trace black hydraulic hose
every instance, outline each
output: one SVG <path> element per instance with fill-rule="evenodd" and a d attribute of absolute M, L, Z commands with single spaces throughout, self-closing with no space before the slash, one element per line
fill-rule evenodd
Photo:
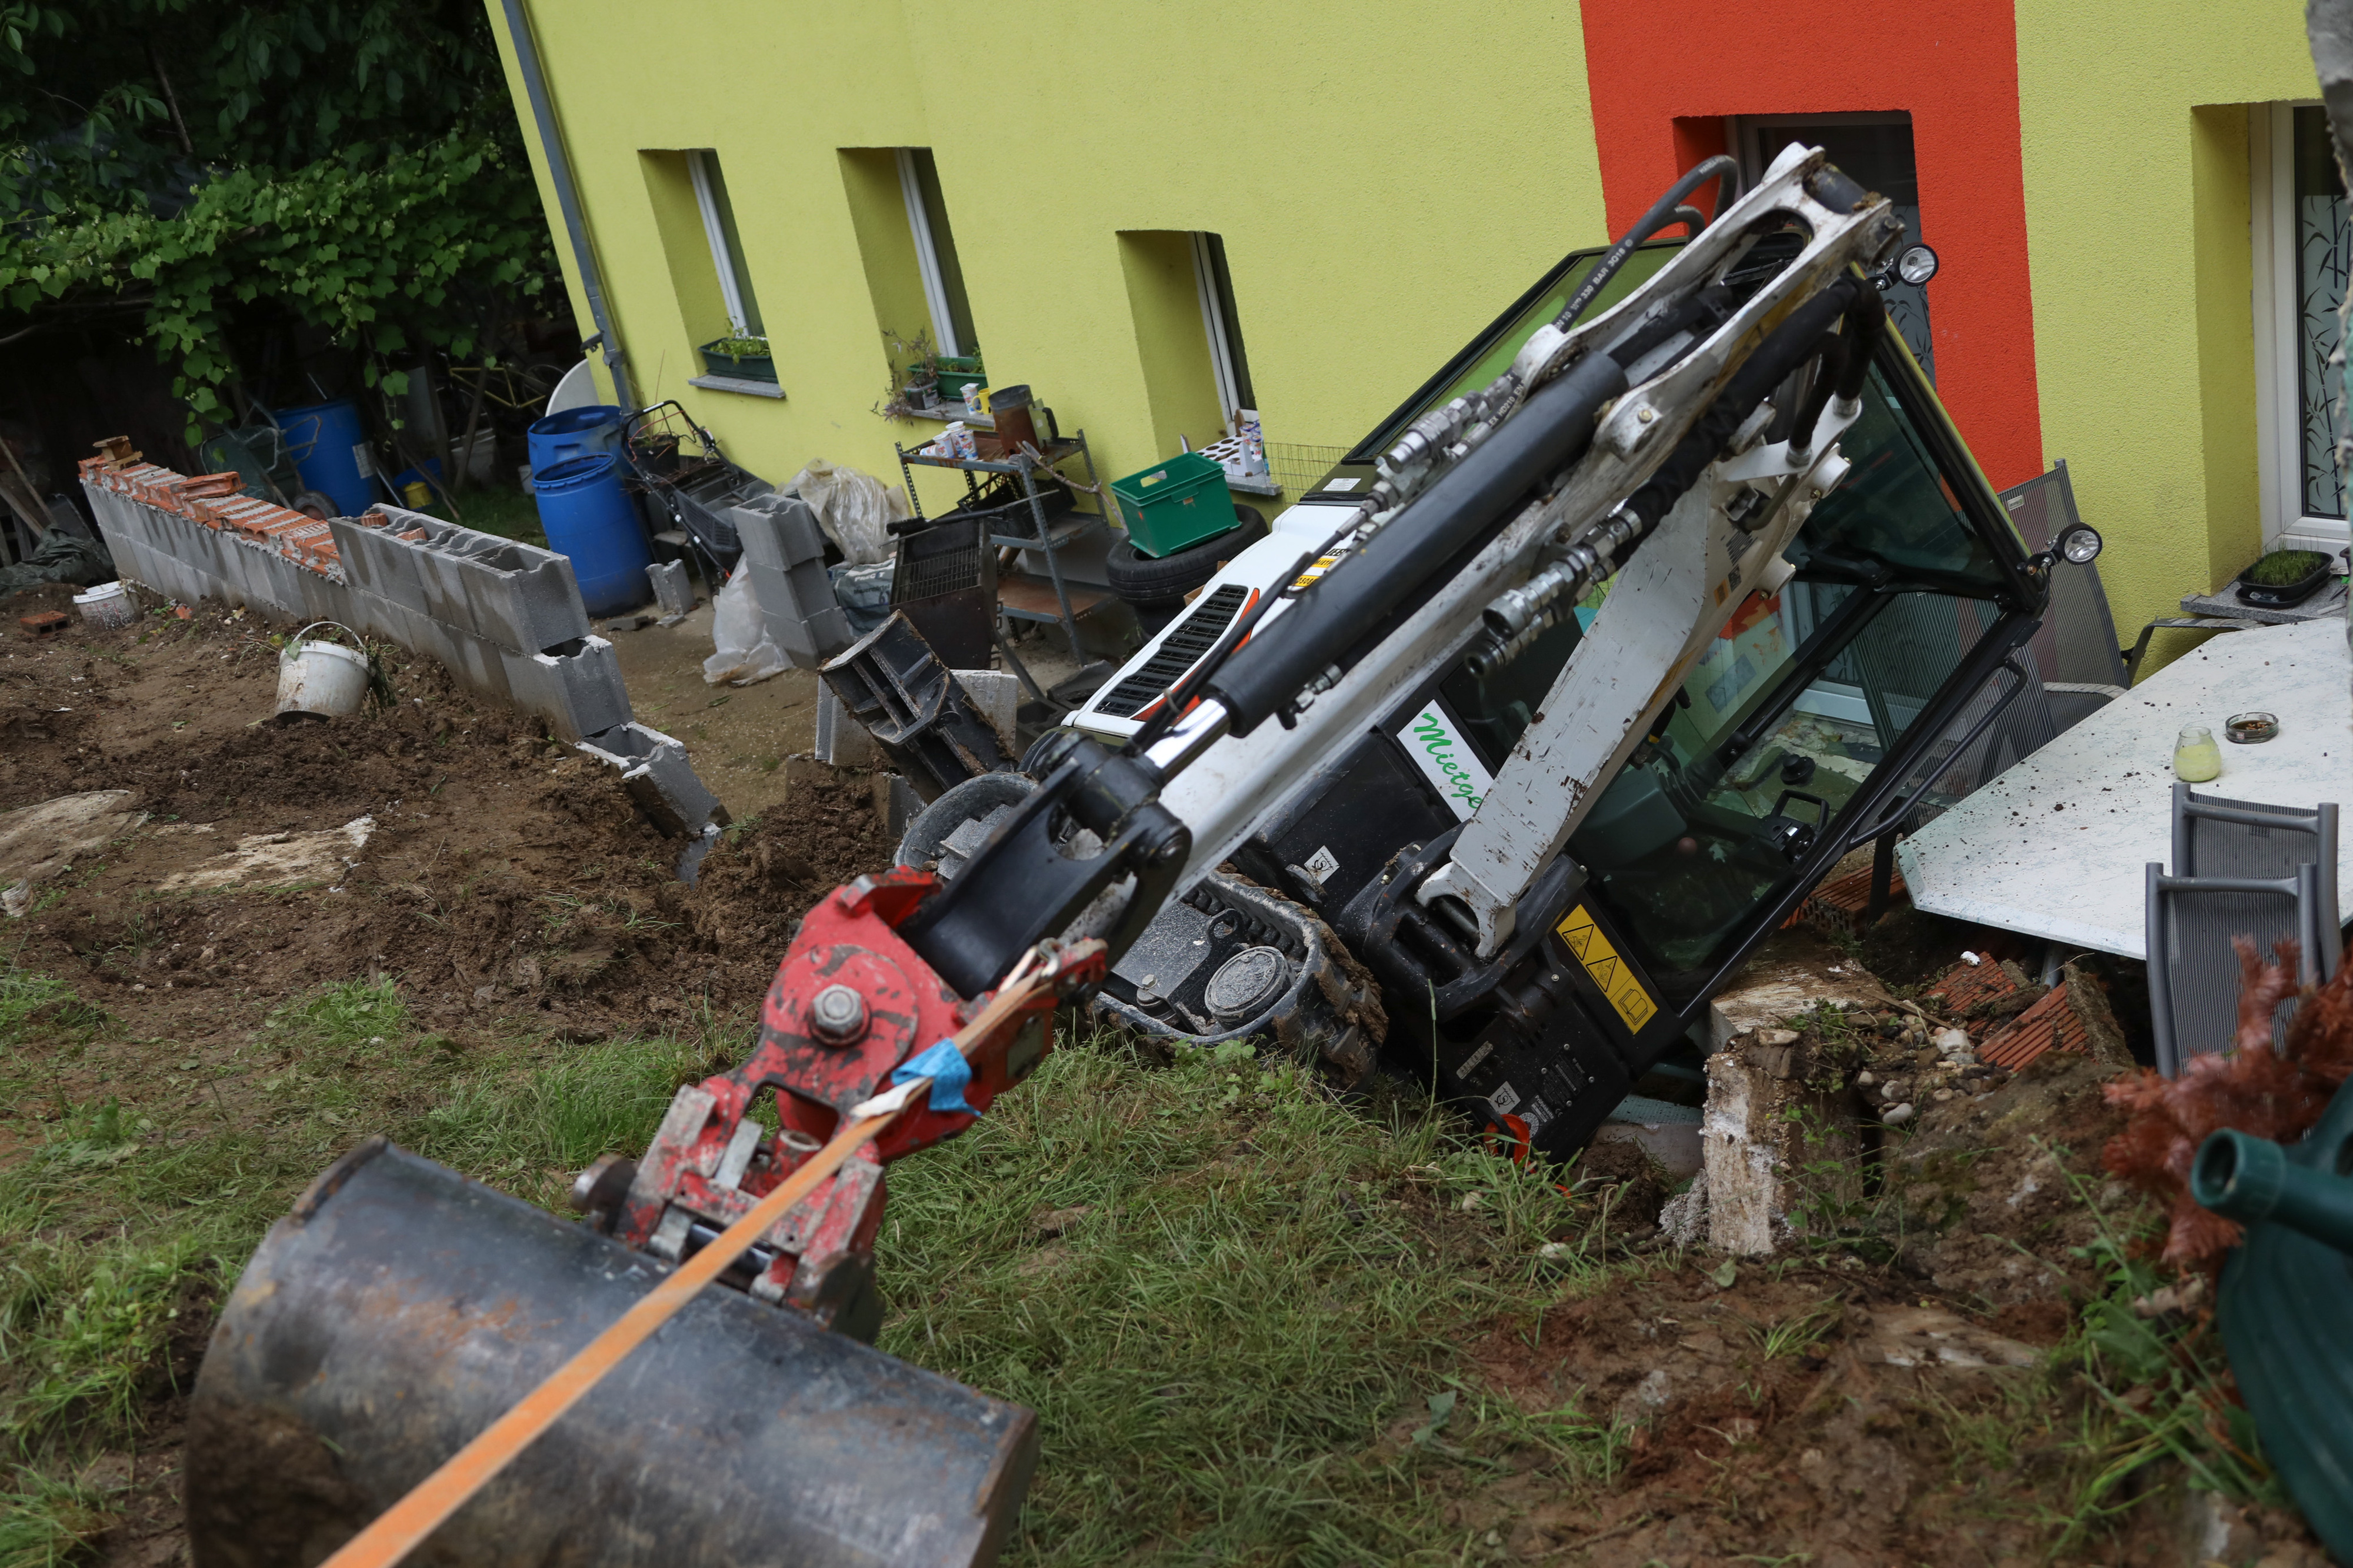
<path fill-rule="evenodd" d="M 1237 618 L 1191 671 L 1166 693 L 1165 700 L 1130 739 L 1124 750 L 1131 754 L 1140 754 L 1157 742 L 1187 711 L 1235 651 L 1256 629 L 1260 622 L 1281 602 L 1288 586 L 1365 520 L 1367 514 L 1361 509 L 1349 513 L 1350 521 L 1330 536 L 1325 544 L 1299 556 L 1244 615 Z"/>
<path fill-rule="evenodd" d="M 1622 267 L 1637 247 L 1676 221 L 1690 222 L 1681 215 L 1686 211 L 1696 216 L 1696 210 L 1683 207 L 1684 198 L 1711 179 L 1720 181 L 1717 211 L 1721 214 L 1737 201 L 1744 189 L 1737 162 L 1719 154 L 1705 160 L 1680 178 L 1609 251 L 1567 301 L 1553 324 L 1563 331 L 1572 325 Z"/>
<path fill-rule="evenodd" d="M 1860 289 L 1848 313 L 1846 329 L 1826 345 L 1822 363 L 1788 436 L 1792 443 L 1808 443 L 1833 392 L 1842 399 L 1852 400 L 1859 395 L 1884 327 L 1885 310 L 1883 300 L 1875 286 Z"/>
<path fill-rule="evenodd" d="M 1844 347 L 1862 353 L 1864 368 L 1884 315 L 1876 307 L 1876 289 L 1849 276 L 1840 279 L 1794 311 L 1734 374 L 1713 404 L 1642 487 L 1599 521 L 1564 555 L 1506 599 L 1517 599 L 1519 615 L 1500 600 L 1486 612 L 1491 640 L 1466 658 L 1466 666 L 1482 678 L 1517 656 L 1589 584 L 1617 570 L 1654 531 L 1670 510 L 1719 456 L 1736 430 L 1775 389 L 1816 354 L 1834 351 L 1842 343 L 1830 330 L 1845 316 Z M 1851 371 L 1846 363 L 1824 368 L 1818 381 L 1847 387 Z"/>
<path fill-rule="evenodd" d="M 1727 382 L 1724 390 L 1647 483 L 1623 507 L 1640 521 L 1644 537 L 1721 454 L 1734 433 L 1782 381 L 1826 345 L 1832 327 L 1843 318 L 1848 321 L 1847 358 L 1837 379 L 1841 395 L 1852 397 L 1849 380 L 1859 392 L 1861 378 L 1853 367 L 1866 369 L 1885 314 L 1874 287 L 1850 275 L 1842 277 L 1793 311 Z"/>
<path fill-rule="evenodd" d="M 1522 409 L 1335 569 L 1320 579 L 1220 670 L 1208 687 L 1232 713 L 1231 731 L 1242 735 L 1289 705 L 1346 649 L 1375 630 L 1393 610 L 1483 530 L 1501 518 L 1544 479 L 1579 459 L 1590 445 L 1599 410 L 1628 387 L 1623 370 L 1607 354 L 1589 354 L 1533 395 Z"/>

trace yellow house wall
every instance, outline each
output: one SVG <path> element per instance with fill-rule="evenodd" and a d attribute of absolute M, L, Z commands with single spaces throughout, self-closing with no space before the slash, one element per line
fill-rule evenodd
<path fill-rule="evenodd" d="M 1263 422 L 1271 442 L 1352 443 L 1565 250 L 1607 241 L 1577 8 L 1526 0 L 1473 8 L 1235 5 L 1196 0 L 1138 8 L 1020 0 L 980 13 L 735 0 L 678 0 L 657 7 L 598 0 L 535 0 L 535 32 L 638 397 L 676 396 L 747 466 L 780 482 L 817 456 L 897 478 L 891 441 L 925 438 L 936 426 L 887 422 L 872 414 L 889 374 L 871 278 L 892 271 L 884 231 L 905 218 L 841 149 L 934 148 L 975 319 L 993 380 L 1029 383 L 1066 429 L 1085 427 L 1106 479 L 1146 467 L 1193 418 L 1149 385 L 1155 324 L 1139 332 L 1123 233 L 1208 229 L 1223 235 Z M 719 153 L 786 397 L 769 400 L 687 387 L 700 369 L 638 153 L 696 147 Z M 509 49 L 510 77 L 553 221 L 557 209 Z M 589 311 L 568 252 L 564 271 L 585 334 Z M 944 502 L 961 486 L 934 474 L 923 492 Z M 501 4 L 490 15 L 506 49 Z"/>
<path fill-rule="evenodd" d="M 2146 620 L 2177 613 L 2180 595 L 2217 587 L 2260 552 L 2246 105 L 2317 96 L 2298 0 L 2137 0 L 2130 5 L 2068 0 L 2020 0 L 2016 6 L 2023 168 L 2045 461 L 2065 457 L 2083 514 L 2109 542 L 2099 564 L 2120 634 L 2128 641 Z M 2182 634 L 2162 634 L 2151 652 L 2160 659 L 2190 646 Z"/>

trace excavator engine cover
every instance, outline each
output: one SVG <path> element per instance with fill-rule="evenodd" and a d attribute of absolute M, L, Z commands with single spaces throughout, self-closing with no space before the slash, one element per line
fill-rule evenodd
<path fill-rule="evenodd" d="M 647 1292 L 670 1266 L 376 1139 L 337 1162 L 269 1232 L 221 1314 L 194 1391 L 186 1445 L 187 1517 L 195 1568 L 295 1568 L 316 1564 L 481 1431 Z M 993 1563 L 1013 1525 L 1036 1459 L 1035 1416 L 731 1289 L 705 1290 L 418 1549 L 415 1563 L 534 1568 L 775 1563 L 807 1567 Z"/>

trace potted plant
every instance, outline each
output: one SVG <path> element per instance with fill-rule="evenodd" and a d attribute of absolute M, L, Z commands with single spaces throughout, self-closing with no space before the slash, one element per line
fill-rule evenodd
<path fill-rule="evenodd" d="M 887 417 L 899 418 L 919 411 L 932 410 L 942 399 L 939 379 L 940 358 L 924 330 L 905 340 L 886 327 L 883 333 L 892 373 L 892 382 L 877 411 Z"/>
<path fill-rule="evenodd" d="M 2236 583 L 2238 596 L 2242 603 L 2270 608 L 2284 608 L 2299 605 L 2317 592 L 2332 574 L 2335 557 L 2325 552 L 2306 550 L 2274 550 L 2264 554 L 2239 574 Z"/>
<path fill-rule="evenodd" d="M 700 346 L 707 374 L 775 384 L 778 381 L 767 338 L 739 331 Z"/>

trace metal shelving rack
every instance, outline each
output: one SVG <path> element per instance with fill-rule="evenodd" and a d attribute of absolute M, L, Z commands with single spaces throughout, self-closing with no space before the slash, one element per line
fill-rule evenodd
<path fill-rule="evenodd" d="M 1083 430 L 1053 438 L 1037 458 L 1022 451 L 997 458 L 963 459 L 934 457 L 894 444 L 914 521 L 926 521 L 911 474 L 914 465 L 955 469 L 965 474 L 967 502 L 979 500 L 981 473 L 1018 478 L 1027 508 L 1016 503 L 990 525 L 991 546 L 1037 552 L 1046 560 L 1048 579 L 1043 583 L 1021 574 L 998 578 L 998 607 L 1004 618 L 1062 626 L 1072 657 L 1083 667 L 1089 662 L 1080 642 L 1076 620 L 1111 597 L 1107 591 L 1068 583 L 1059 563 L 1060 551 L 1109 525 L 1103 516 L 1076 510 L 1050 520 L 1037 476 L 1075 458 L 1084 463 L 1087 485 L 1100 495 L 1101 486 Z M 999 634 L 997 645 L 1032 695 L 1042 695 Z M 1031 527 L 1026 531 L 1010 526 L 1025 509 Z"/>

